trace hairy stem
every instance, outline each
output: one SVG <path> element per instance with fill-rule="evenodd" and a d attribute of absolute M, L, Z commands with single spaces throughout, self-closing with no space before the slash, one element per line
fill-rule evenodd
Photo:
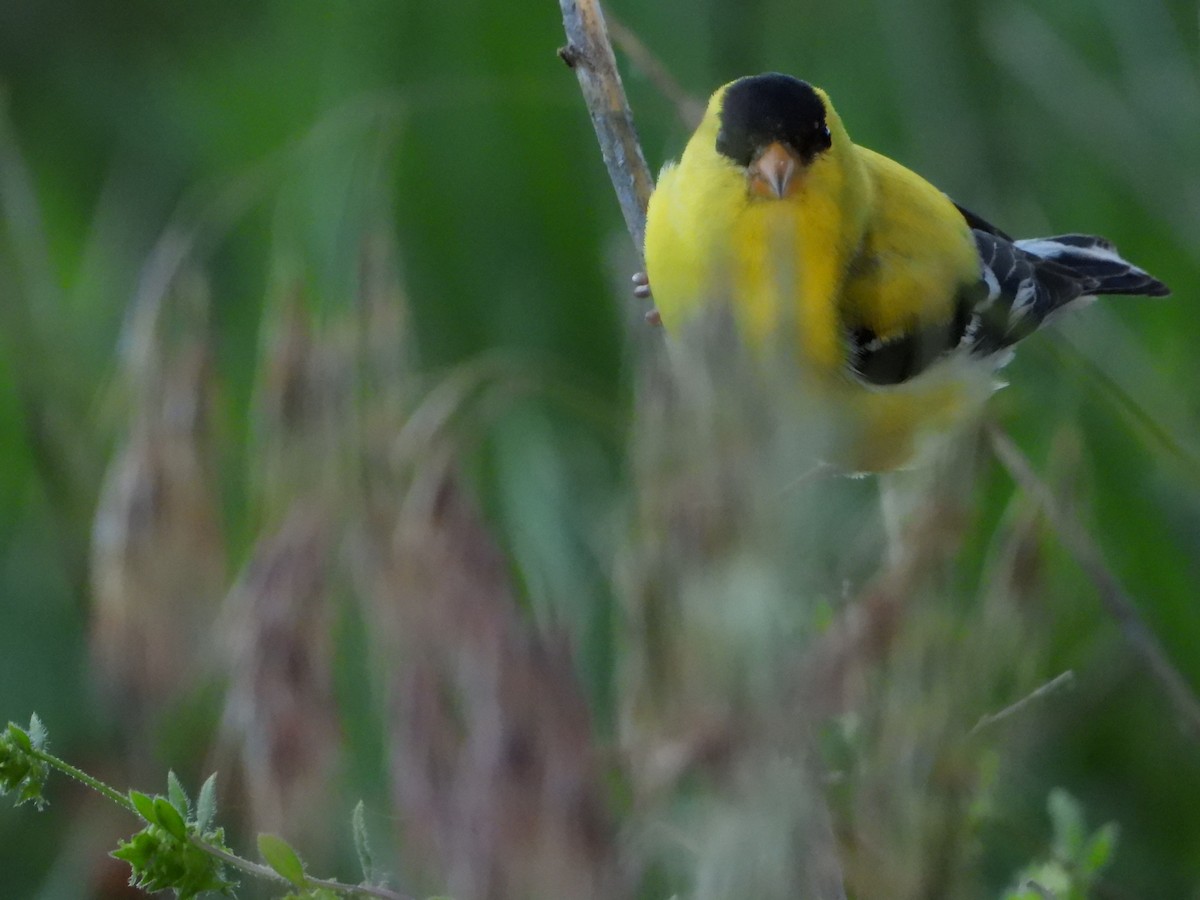
<path fill-rule="evenodd" d="M 54 755 L 43 750 L 34 749 L 31 754 L 44 763 L 93 790 L 123 809 L 137 815 L 137 811 L 127 796 L 119 792 L 107 784 L 92 776 Z"/>
<path fill-rule="evenodd" d="M 58 757 L 43 750 L 33 749 L 32 755 L 49 766 L 90 788 L 121 808 L 135 815 L 140 816 L 130 799 L 109 785 Z M 190 842 L 206 853 L 241 871 L 259 878 L 289 884 L 291 883 L 269 867 L 246 859 L 193 835 Z M 336 881 L 310 877 L 306 879 L 306 886 L 312 888 L 322 888 L 349 896 L 362 896 L 380 898 L 384 900 L 414 900 L 411 896 L 380 887 L 365 885 L 350 885 Z"/>
<path fill-rule="evenodd" d="M 291 882 L 269 867 L 246 859 L 196 837 L 191 837 L 191 844 L 234 868 L 259 878 L 291 885 Z M 336 881 L 311 877 L 305 877 L 305 888 L 321 888 L 350 896 L 362 896 L 380 898 L 384 900 L 415 900 L 411 896 L 380 887 L 365 885 L 351 885 Z"/>

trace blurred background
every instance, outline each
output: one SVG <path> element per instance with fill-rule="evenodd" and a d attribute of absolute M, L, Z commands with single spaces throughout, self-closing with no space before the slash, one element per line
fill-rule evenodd
<path fill-rule="evenodd" d="M 627 288 L 636 265 L 574 78 L 555 55 L 563 30 L 555 3 L 266 0 L 262 3 L 15 0 L 0 4 L 0 721 L 43 717 L 56 752 L 121 786 L 160 791 L 169 767 L 194 786 L 218 768 L 225 817 L 240 848 L 260 829 L 287 834 L 314 867 L 352 881 L 349 812 L 362 797 L 381 858 L 405 890 L 458 896 L 803 896 L 788 874 L 760 883 L 794 849 L 834 841 L 852 897 L 1000 897 L 1030 876 L 1066 897 L 1200 897 L 1200 753 L 1071 558 L 982 449 L 956 497 L 954 538 L 931 538 L 914 576 L 881 575 L 871 482 L 826 485 L 833 503 L 799 502 L 778 531 L 750 500 L 789 480 L 775 465 L 753 470 L 721 437 L 762 423 L 699 421 L 687 398 L 663 400 L 646 360 L 659 350 Z M 615 3 L 610 8 L 696 97 L 741 74 L 780 69 L 827 88 L 854 138 L 911 166 L 966 205 L 1015 235 L 1097 232 L 1175 289 L 1169 300 L 1107 300 L 1024 343 L 992 412 L 1081 519 L 1185 677 L 1200 686 L 1200 373 L 1195 287 L 1200 275 L 1200 15 L 1191 0 L 1066 0 L 1053 4 L 933 1 Z M 134 824 L 58 778 L 48 812 L 0 809 L 0 893 L 9 897 L 122 897 L 127 870 L 105 855 Z M 827 631 L 869 583 L 924 604 L 898 628 L 894 647 L 863 662 L 846 699 L 784 740 L 790 651 Z M 679 153 L 688 133 L 674 106 L 622 52 L 617 53 L 651 168 Z M 1069 669 L 1071 685 L 976 736 L 971 726 Z M 767 801 L 817 796 L 829 806 L 820 828 Z M 816 745 L 822 772 L 777 767 L 792 740 Z M 769 860 L 745 863 L 746 834 Z"/>

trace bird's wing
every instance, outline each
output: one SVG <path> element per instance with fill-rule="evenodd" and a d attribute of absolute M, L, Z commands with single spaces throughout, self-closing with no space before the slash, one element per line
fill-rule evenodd
<path fill-rule="evenodd" d="M 1030 334 L 1053 312 L 1078 298 L 1095 292 L 1101 283 L 1086 273 L 1047 257 L 1032 253 L 1006 238 L 994 233 L 973 229 L 972 234 L 979 252 L 982 280 L 987 289 L 975 304 L 963 339 L 973 354 L 986 355 L 998 352 Z"/>
<path fill-rule="evenodd" d="M 849 337 L 852 370 L 864 381 L 878 385 L 895 385 L 908 381 L 951 352 L 962 350 L 977 356 L 992 356 L 1033 332 L 1051 312 L 1082 296 L 1095 292 L 1102 285 L 1098 279 L 1052 258 L 1040 256 L 1007 239 L 998 230 L 971 229 L 980 264 L 978 279 L 960 285 L 955 295 L 950 319 L 916 328 L 883 341 L 869 329 L 857 328 Z"/>
<path fill-rule="evenodd" d="M 875 385 L 895 385 L 908 381 L 948 354 L 959 350 L 981 358 L 996 355 L 1036 330 L 1049 316 L 1078 298 L 1100 294 L 1168 295 L 1167 286 L 1121 257 L 1112 243 L 1099 237 L 1075 233 L 1017 241 L 986 220 L 951 200 L 970 230 L 979 261 L 978 277 L 968 277 L 954 289 L 949 315 L 943 321 L 922 323 L 882 339 L 871 328 L 855 327 L 848 336 L 850 367 L 862 380 Z"/>
<path fill-rule="evenodd" d="M 949 198 L 973 231 L 981 231 L 998 237 L 1011 242 L 1014 241 L 1012 237 L 985 219 Z"/>
<path fill-rule="evenodd" d="M 971 304 L 965 296 L 955 304 L 955 315 L 948 321 L 919 327 L 885 340 L 880 338 L 869 328 L 858 327 L 849 336 L 850 368 L 860 379 L 871 384 L 883 386 L 900 384 L 918 375 L 938 359 L 961 344 L 971 322 L 970 313 Z"/>

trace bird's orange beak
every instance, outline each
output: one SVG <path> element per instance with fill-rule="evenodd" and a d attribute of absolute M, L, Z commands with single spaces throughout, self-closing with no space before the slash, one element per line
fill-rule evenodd
<path fill-rule="evenodd" d="M 755 159 L 749 168 L 750 184 L 751 192 L 757 196 L 770 199 L 783 199 L 787 197 L 803 165 L 795 152 L 777 140 L 768 145 Z"/>

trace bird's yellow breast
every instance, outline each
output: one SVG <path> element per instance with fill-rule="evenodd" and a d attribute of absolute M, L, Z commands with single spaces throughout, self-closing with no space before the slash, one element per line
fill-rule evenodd
<path fill-rule="evenodd" d="M 747 337 L 756 345 L 790 331 L 806 364 L 828 371 L 841 370 L 844 363 L 843 325 L 840 319 L 841 295 L 848 266 L 863 238 L 870 186 L 861 172 L 834 159 L 815 160 L 791 199 L 779 201 L 750 197 L 742 174 L 703 147 L 709 136 L 697 132 L 679 164 L 663 170 L 648 210 L 645 251 L 647 271 L 658 310 L 667 328 L 672 330 L 697 311 L 718 303 L 727 304 Z"/>

